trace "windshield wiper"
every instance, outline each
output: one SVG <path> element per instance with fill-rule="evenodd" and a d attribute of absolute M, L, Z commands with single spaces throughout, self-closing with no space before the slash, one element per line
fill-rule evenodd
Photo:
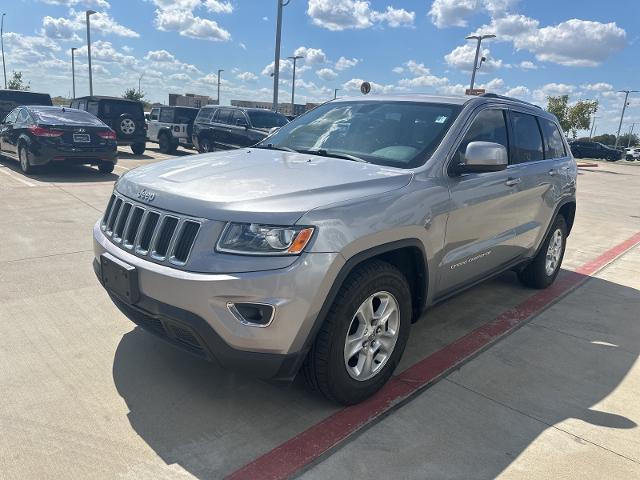
<path fill-rule="evenodd" d="M 329 151 L 325 149 L 318 149 L 314 150 L 299 150 L 300 153 L 304 153 L 322 156 L 327 157 L 343 159 L 354 161 L 362 163 L 371 163 L 366 160 L 356 156 L 345 153 L 333 151 Z"/>
<path fill-rule="evenodd" d="M 258 144 L 254 146 L 254 148 L 267 149 L 285 151 L 296 153 L 298 153 L 298 151 L 288 147 L 274 145 L 270 143 L 268 144 Z"/>

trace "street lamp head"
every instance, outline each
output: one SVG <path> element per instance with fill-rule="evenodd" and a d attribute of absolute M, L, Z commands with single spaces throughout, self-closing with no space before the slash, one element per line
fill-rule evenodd
<path fill-rule="evenodd" d="M 92 10 L 87 10 L 86 12 L 86 16 L 89 17 L 89 16 L 97 13 L 96 11 Z"/>
<path fill-rule="evenodd" d="M 477 40 L 482 40 L 496 37 L 496 35 L 492 34 L 484 34 L 482 35 L 472 35 L 465 37 L 465 39 L 470 40 L 472 39 Z"/>

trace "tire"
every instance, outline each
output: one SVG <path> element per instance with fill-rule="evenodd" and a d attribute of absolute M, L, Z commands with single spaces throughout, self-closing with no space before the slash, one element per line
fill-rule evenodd
<path fill-rule="evenodd" d="M 394 371 L 404 351 L 411 327 L 412 303 L 409 285 L 402 272 L 390 264 L 379 260 L 372 260 L 356 268 L 343 283 L 323 323 L 303 366 L 303 373 L 308 385 L 314 390 L 318 390 L 327 398 L 345 405 L 356 404 L 366 399 L 383 387 Z M 370 323 L 363 322 L 362 314 L 357 313 L 366 305 L 372 306 L 369 311 L 377 315 L 383 315 L 385 305 L 390 315 L 384 325 L 372 330 Z M 348 336 L 353 340 L 353 347 L 361 350 L 350 357 L 346 352 Z M 379 340 L 387 341 L 386 357 L 384 345 Z M 397 307 L 393 315 L 393 305 Z"/>
<path fill-rule="evenodd" d="M 20 144 L 18 148 L 18 157 L 21 169 L 24 174 L 32 174 L 36 169 L 31 163 L 29 158 L 29 154 L 28 147 L 24 144 Z"/>
<path fill-rule="evenodd" d="M 198 141 L 198 151 L 201 153 L 208 153 L 213 151 L 212 145 L 209 139 L 208 138 L 204 138 Z"/>
<path fill-rule="evenodd" d="M 131 149 L 134 155 L 142 155 L 144 152 L 146 148 L 146 144 L 142 142 L 138 143 L 135 143 L 131 145 Z"/>
<path fill-rule="evenodd" d="M 165 154 L 169 154 L 174 153 L 177 149 L 177 145 L 173 142 L 168 133 L 164 132 L 160 134 L 158 141 L 159 141 L 159 149 L 161 153 Z"/>
<path fill-rule="evenodd" d="M 107 174 L 112 173 L 114 169 L 115 165 L 113 163 L 107 162 L 103 162 L 99 164 L 98 163 L 98 168 L 100 172 L 100 173 Z"/>
<path fill-rule="evenodd" d="M 522 270 L 518 274 L 519 280 L 526 286 L 531 288 L 542 289 L 546 288 L 553 283 L 559 272 L 562 262 L 566 246 L 567 230 L 566 221 L 562 215 L 558 215 L 555 220 L 536 257 Z M 554 255 L 547 264 L 547 254 Z M 560 241 L 559 245 L 555 242 Z"/>
<path fill-rule="evenodd" d="M 137 132 L 138 128 L 134 119 L 131 115 L 124 113 L 118 118 L 116 126 L 116 130 L 120 137 L 128 138 L 132 136 Z"/>

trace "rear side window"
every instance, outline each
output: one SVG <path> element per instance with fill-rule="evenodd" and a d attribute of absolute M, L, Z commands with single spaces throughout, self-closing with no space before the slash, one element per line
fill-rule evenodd
<path fill-rule="evenodd" d="M 512 152 L 512 163 L 522 163 L 542 160 L 544 157 L 543 142 L 539 126 L 535 116 L 516 112 L 512 112 L 511 116 L 512 120 L 513 133 Z"/>
<path fill-rule="evenodd" d="M 150 115 L 149 119 L 152 121 L 158 121 L 159 117 L 159 109 L 152 109 L 150 113 Z"/>
<path fill-rule="evenodd" d="M 182 107 L 184 108 L 175 108 L 175 116 L 174 123 L 181 124 L 189 124 L 193 122 L 198 112 L 198 110 L 194 108 L 188 108 Z"/>
<path fill-rule="evenodd" d="M 116 118 L 123 114 L 127 114 L 139 119 L 144 119 L 144 114 L 142 104 L 131 102 L 105 101 L 103 104 L 103 114 L 108 117 L 112 118 Z"/>
<path fill-rule="evenodd" d="M 545 157 L 547 159 L 564 157 L 566 155 L 565 148 L 561 133 L 555 123 L 543 118 L 538 118 L 539 123 L 543 133 L 545 145 Z"/>
<path fill-rule="evenodd" d="M 466 134 L 458 150 L 458 160 L 462 162 L 468 144 L 475 141 L 493 142 L 502 145 L 509 151 L 509 146 L 505 115 L 503 110 L 496 109 L 482 110 L 474 119 L 470 128 Z"/>
<path fill-rule="evenodd" d="M 256 128 L 264 128 L 266 129 L 276 127 L 280 127 L 288 123 L 287 119 L 281 114 L 265 110 L 266 111 L 259 111 L 255 110 L 248 112 L 252 125 Z"/>
<path fill-rule="evenodd" d="M 97 116 L 99 110 L 99 106 L 98 102 L 93 101 L 89 101 L 87 105 L 87 111 L 91 114 Z"/>
<path fill-rule="evenodd" d="M 85 100 L 81 100 L 78 102 L 78 106 L 77 108 L 81 110 L 86 110 L 87 108 L 87 101 Z"/>
<path fill-rule="evenodd" d="M 19 112 L 16 123 L 22 123 L 26 122 L 29 118 L 29 115 L 25 109 L 23 109 Z"/>
<path fill-rule="evenodd" d="M 199 111 L 199 112 L 196 118 L 196 122 L 210 122 L 212 119 L 215 112 L 215 109 L 208 108 L 204 108 Z"/>
<path fill-rule="evenodd" d="M 235 125 L 247 125 L 247 121 L 245 116 L 243 112 L 237 109 L 234 113 L 233 117 L 232 122 Z"/>
<path fill-rule="evenodd" d="M 170 108 L 164 108 L 160 110 L 160 114 L 159 121 L 165 123 L 172 123 L 173 121 L 173 116 L 174 110 Z"/>
<path fill-rule="evenodd" d="M 218 123 L 230 124 L 233 114 L 233 110 L 229 109 L 220 109 L 217 114 L 215 120 Z"/>

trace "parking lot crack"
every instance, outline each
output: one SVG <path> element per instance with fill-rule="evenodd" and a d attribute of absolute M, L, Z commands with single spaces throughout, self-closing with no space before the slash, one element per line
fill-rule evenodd
<path fill-rule="evenodd" d="M 545 425 L 558 431 L 566 434 L 574 438 L 594 446 L 608 452 L 630 461 L 636 464 L 640 464 L 638 460 L 629 457 L 607 447 L 575 434 L 554 424 L 551 424 L 541 419 L 516 408 L 471 388 L 463 384 L 457 382 L 446 377 L 444 380 L 466 390 L 471 393 L 483 398 L 502 407 Z"/>

